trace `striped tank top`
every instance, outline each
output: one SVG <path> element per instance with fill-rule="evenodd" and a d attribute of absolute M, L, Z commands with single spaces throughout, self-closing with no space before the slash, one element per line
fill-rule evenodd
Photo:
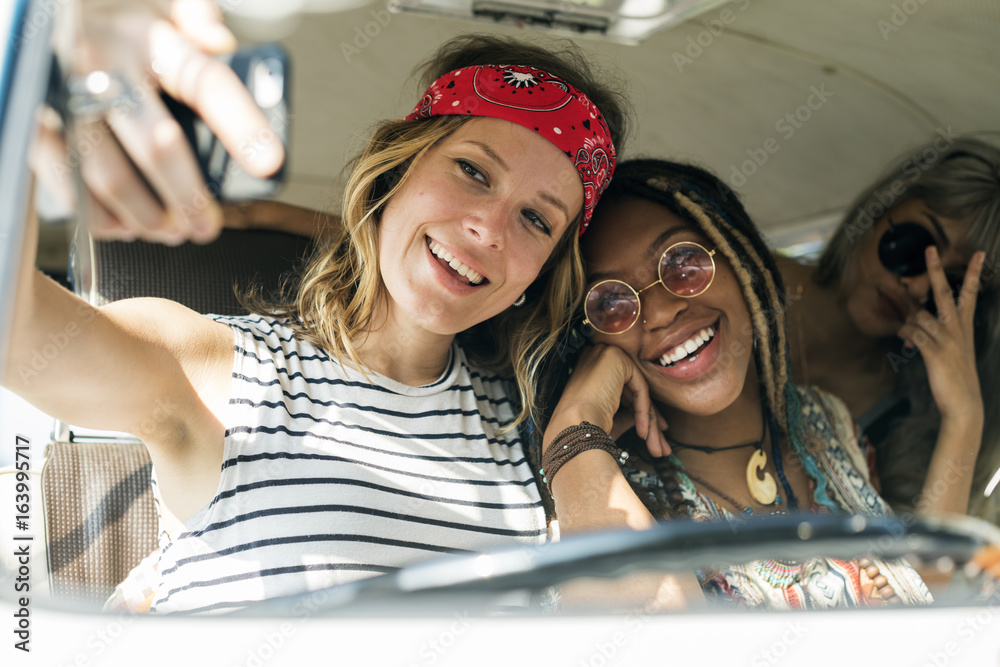
<path fill-rule="evenodd" d="M 546 542 L 546 523 L 539 492 L 517 431 L 498 433 L 515 415 L 512 383 L 472 366 L 459 346 L 453 344 L 449 366 L 435 383 L 414 388 L 375 373 L 364 374 L 340 364 L 313 344 L 298 339 L 285 322 L 257 316 L 213 318 L 232 327 L 235 338 L 231 394 L 224 420 L 226 432 L 220 484 L 213 500 L 185 523 L 181 535 L 162 535 L 157 565 L 159 580 L 150 611 L 222 612 L 268 598 L 304 592 L 393 571 L 405 565 L 448 553 L 476 551 L 510 543 L 539 544 Z"/>

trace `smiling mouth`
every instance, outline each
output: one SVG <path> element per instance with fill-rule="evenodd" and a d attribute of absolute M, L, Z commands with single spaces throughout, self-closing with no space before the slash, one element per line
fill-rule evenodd
<path fill-rule="evenodd" d="M 660 365 L 664 367 L 670 367 L 684 359 L 692 360 L 696 359 L 701 352 L 714 338 L 716 334 L 715 327 L 705 327 L 694 334 L 687 340 L 662 355 L 659 361 Z"/>
<path fill-rule="evenodd" d="M 463 263 L 429 237 L 427 237 L 427 245 L 431 252 L 439 259 L 441 264 L 452 272 L 461 281 L 472 286 L 478 286 L 484 282 L 484 277 L 474 270 Z"/>

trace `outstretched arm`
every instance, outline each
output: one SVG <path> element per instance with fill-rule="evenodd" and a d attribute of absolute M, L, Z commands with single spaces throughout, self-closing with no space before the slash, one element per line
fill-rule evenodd
<path fill-rule="evenodd" d="M 232 335 L 230 329 L 175 303 L 158 299 L 138 299 L 114 303 L 98 310 L 37 271 L 31 258 L 25 260 L 20 274 L 13 316 L 14 320 L 4 368 L 3 385 L 56 418 L 80 426 L 129 432 L 143 439 L 156 466 L 165 501 L 172 512 L 182 519 L 209 500 L 217 485 L 221 463 L 224 428 L 217 417 L 227 399 L 232 360 Z M 37 218 L 30 210 L 23 257 L 34 258 L 37 241 Z"/>

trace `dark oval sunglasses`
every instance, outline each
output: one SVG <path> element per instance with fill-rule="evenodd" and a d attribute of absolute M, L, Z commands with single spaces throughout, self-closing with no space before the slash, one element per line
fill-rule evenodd
<path fill-rule="evenodd" d="M 585 324 L 604 334 L 624 334 L 638 321 L 641 308 L 640 294 L 657 284 L 661 284 L 669 293 L 682 298 L 693 298 L 705 292 L 712 284 L 715 272 L 714 249 L 710 251 L 695 242 L 681 242 L 670 246 L 662 254 L 658 263 L 658 280 L 639 290 L 620 280 L 604 280 L 591 287 L 586 297 L 584 306 Z"/>
<path fill-rule="evenodd" d="M 937 245 L 933 235 L 926 227 L 915 222 L 906 222 L 896 223 L 888 216 L 889 227 L 878 242 L 878 254 L 880 261 L 886 269 L 900 277 L 913 277 L 927 273 L 926 248 Z M 959 296 L 965 278 L 961 275 L 945 274 L 955 299 Z M 937 309 L 932 290 L 924 307 L 933 315 L 937 316 Z"/>

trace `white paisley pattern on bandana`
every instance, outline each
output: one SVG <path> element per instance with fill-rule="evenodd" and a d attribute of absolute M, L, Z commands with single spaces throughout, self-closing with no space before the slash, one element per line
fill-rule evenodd
<path fill-rule="evenodd" d="M 458 69 L 444 75 L 432 83 L 414 109 L 404 120 L 417 120 L 444 115 L 466 115 L 498 118 L 519 124 L 543 136 L 562 150 L 573 162 L 584 188 L 584 205 L 580 234 L 587 228 L 594 208 L 611 179 L 615 166 L 616 154 L 610 131 L 600 111 L 582 91 L 543 70 L 523 65 L 486 65 Z"/>

